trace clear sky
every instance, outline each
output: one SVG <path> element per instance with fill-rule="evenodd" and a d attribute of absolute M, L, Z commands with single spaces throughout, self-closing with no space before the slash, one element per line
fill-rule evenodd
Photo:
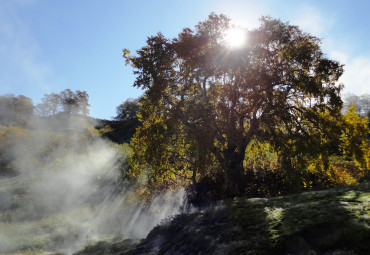
<path fill-rule="evenodd" d="M 134 78 L 131 66 L 125 66 L 122 56 L 122 48 L 128 48 L 133 52 L 145 45 L 146 38 L 160 31 L 167 37 L 174 37 L 185 27 L 193 28 L 199 21 L 204 21 L 211 12 L 227 14 L 234 22 L 249 28 L 257 27 L 261 15 L 268 15 L 300 26 L 303 30 L 323 39 L 322 48 L 329 57 L 345 64 L 345 72 L 341 80 L 345 85 L 345 91 L 359 95 L 370 92 L 370 1 L 339 0 L 301 1 L 280 0 L 270 1 L 242 1 L 230 0 L 226 1 L 196 0 L 133 0 L 129 1 L 77 0 L 0 0 L 0 95 L 8 94 L 23 95 L 32 98 L 35 106 L 46 93 L 59 92 L 65 89 L 84 90 L 90 95 L 90 116 L 108 119 L 115 115 L 115 107 L 127 99 L 138 97 L 142 91 L 132 87 Z"/>

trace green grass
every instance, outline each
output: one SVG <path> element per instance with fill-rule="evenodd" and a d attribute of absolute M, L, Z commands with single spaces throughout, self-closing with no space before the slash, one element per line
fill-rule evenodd
<path fill-rule="evenodd" d="M 295 253 L 304 250 L 321 253 L 339 249 L 356 252 L 358 254 L 367 254 L 370 250 L 370 219 L 369 215 L 370 209 L 370 194 L 368 184 L 353 190 L 341 189 L 308 192 L 297 195 L 274 198 L 258 203 L 252 200 L 236 201 L 230 204 L 234 222 L 237 227 L 234 242 L 243 244 L 231 248 L 229 252 L 233 254 L 247 253 L 247 251 L 253 251 L 257 254 L 275 254 Z"/>
<path fill-rule="evenodd" d="M 32 184 L 35 178 L 42 178 L 42 176 L 32 175 L 33 176 L 20 175 L 15 177 L 0 179 L 0 254 L 40 254 L 48 252 L 54 253 L 63 252 L 68 248 L 78 249 L 79 245 L 85 245 L 93 239 L 85 234 L 82 219 L 86 219 L 85 215 L 91 215 L 91 211 L 95 209 L 90 206 L 84 205 L 79 208 L 75 208 L 62 214 L 51 213 L 38 215 L 36 211 L 31 209 L 38 204 L 32 204 L 34 200 L 29 199 L 30 190 L 27 190 Z M 22 213 L 27 210 L 31 210 L 24 217 Z M 32 215 L 32 217 L 27 216 Z"/>
<path fill-rule="evenodd" d="M 149 254 L 155 250 L 154 254 L 294 254 L 370 254 L 370 204 L 370 191 L 368 183 L 357 186 L 307 192 L 295 195 L 278 197 L 269 199 L 245 199 L 241 198 L 225 201 L 221 204 L 208 210 L 186 215 L 180 215 L 171 220 L 153 229 L 146 238 L 130 250 L 117 252 L 109 251 L 109 242 L 103 245 L 105 250 L 110 252 L 103 254 Z M 79 254 L 98 254 L 99 248 L 93 246 Z"/>
<path fill-rule="evenodd" d="M 215 207 L 196 213 L 179 215 L 155 228 L 150 232 L 146 239 L 139 241 L 113 239 L 113 235 L 104 237 L 105 241 L 96 242 L 93 237 L 85 235 L 81 224 L 75 223 L 91 210 L 99 209 L 86 206 L 74 209 L 63 214 L 51 214 L 30 220 L 12 221 L 6 219 L 21 208 L 22 204 L 27 202 L 27 188 L 32 179 L 20 175 L 19 178 L 12 178 L 7 182 L 0 180 L 1 205 L 0 218 L 0 254 L 12 254 L 16 255 L 33 254 L 60 254 L 67 253 L 66 249 L 78 250 L 78 246 L 73 247 L 73 244 L 81 243 L 86 246 L 78 254 L 147 254 L 154 250 L 160 253 L 177 254 L 175 253 L 202 254 L 296 254 L 301 252 L 321 254 L 337 252 L 343 254 L 370 254 L 370 184 L 317 191 L 312 191 L 294 195 L 277 197 L 268 199 L 262 198 L 226 200 Z M 41 178 L 36 176 L 31 178 Z"/>
<path fill-rule="evenodd" d="M 38 254 L 43 251 L 55 251 L 55 249 L 63 249 L 64 244 L 70 240 L 78 238 L 79 229 L 76 229 L 73 222 L 69 221 L 69 215 L 53 215 L 51 216 L 40 220 L 20 222 L 4 223 L 0 223 L 0 235 L 5 236 L 5 238 L 0 239 L 0 253 L 23 252 L 27 254 L 31 252 L 35 252 Z"/>

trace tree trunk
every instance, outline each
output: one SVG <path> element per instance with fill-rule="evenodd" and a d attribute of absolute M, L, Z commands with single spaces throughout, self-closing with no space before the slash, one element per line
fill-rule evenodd
<path fill-rule="evenodd" d="M 224 155 L 225 155 L 225 192 L 228 197 L 232 197 L 244 194 L 246 183 L 243 165 L 244 157 L 244 150 L 243 155 L 239 152 L 234 152 L 236 151 L 230 152 L 226 151 Z"/>

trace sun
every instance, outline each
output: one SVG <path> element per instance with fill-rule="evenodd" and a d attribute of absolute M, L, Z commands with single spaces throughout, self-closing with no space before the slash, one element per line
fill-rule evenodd
<path fill-rule="evenodd" d="M 224 38 L 226 45 L 230 48 L 239 48 L 245 44 L 246 40 L 246 31 L 240 28 L 235 27 L 228 29 L 225 33 Z"/>

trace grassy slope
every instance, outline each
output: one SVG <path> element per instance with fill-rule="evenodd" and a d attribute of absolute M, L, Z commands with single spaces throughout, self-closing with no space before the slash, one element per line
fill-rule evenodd
<path fill-rule="evenodd" d="M 85 223 L 86 219 L 99 212 L 100 208 L 98 204 L 89 205 L 85 203 L 79 207 L 64 211 L 60 211 L 60 209 L 47 211 L 43 204 L 39 205 L 36 201 L 28 197 L 33 194 L 31 188 L 36 179 L 44 179 L 43 174 L 29 176 L 27 175 L 20 175 L 9 178 L 0 178 L 0 254 L 23 254 L 71 254 L 71 252 L 81 247 L 81 243 L 86 245 L 91 242 L 93 237 L 86 235 L 80 236 L 90 228 L 84 226 L 90 222 Z M 105 236 L 107 238 L 116 235 L 113 231 Z"/>
<path fill-rule="evenodd" d="M 187 215 L 180 215 L 169 221 L 153 229 L 146 238 L 138 243 L 127 240 L 120 242 L 101 242 L 88 246 L 77 254 L 88 254 L 328 254 L 370 254 L 370 184 L 362 184 L 360 186 L 308 192 L 296 195 L 266 199 L 237 199 L 230 201 L 225 201 L 220 205 L 211 209 Z"/>
<path fill-rule="evenodd" d="M 50 213 L 50 215 L 42 215 L 37 209 L 38 205 L 34 204 L 34 210 L 27 212 L 23 218 L 24 208 L 33 208 L 28 204 L 34 202 L 28 198 L 30 191 L 26 189 L 32 186 L 34 179 L 43 178 L 42 175 L 24 176 L 19 175 L 11 178 L 6 178 L 0 179 L 0 254 L 41 254 L 46 251 L 50 250 L 61 249 L 65 250 L 64 243 L 71 243 L 78 238 L 77 234 L 80 230 L 78 226 L 69 219 L 77 218 L 88 208 L 78 208 L 75 210 L 67 213 L 61 214 Z"/>

